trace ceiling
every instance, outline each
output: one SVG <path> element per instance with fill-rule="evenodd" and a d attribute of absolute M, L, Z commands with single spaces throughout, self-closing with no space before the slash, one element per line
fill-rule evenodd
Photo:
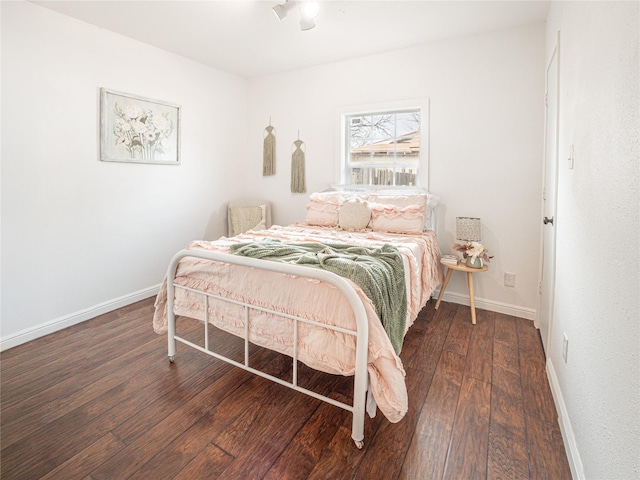
<path fill-rule="evenodd" d="M 543 0 L 523 1 L 514 0 L 492 1 L 356 0 L 350 1 L 328 0 L 320 1 L 320 11 L 316 19 L 316 28 L 302 32 L 299 27 L 299 12 L 295 9 L 280 23 L 271 8 L 285 0 L 176 0 L 172 1 L 150 0 L 40 0 L 37 4 L 108 30 L 243 77 L 250 78 L 414 46 L 437 41 L 516 27 L 545 21 L 550 1 Z"/>

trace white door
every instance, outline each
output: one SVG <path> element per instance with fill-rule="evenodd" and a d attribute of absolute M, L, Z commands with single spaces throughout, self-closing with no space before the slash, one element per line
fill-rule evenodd
<path fill-rule="evenodd" d="M 556 206 L 558 155 L 558 102 L 559 66 L 559 33 L 556 44 L 546 70 L 545 115 L 545 151 L 543 197 L 543 214 L 541 219 L 543 223 L 542 258 L 540 288 L 540 308 L 537 322 L 545 352 L 548 353 L 548 339 L 553 319 L 553 309 L 554 301 L 556 260 L 555 256 L 557 219 L 556 214 Z"/>

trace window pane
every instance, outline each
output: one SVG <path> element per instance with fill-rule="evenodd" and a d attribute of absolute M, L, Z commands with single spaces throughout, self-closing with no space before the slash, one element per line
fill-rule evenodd
<path fill-rule="evenodd" d="M 401 112 L 396 115 L 397 136 L 402 136 L 412 132 L 418 131 L 420 128 L 420 112 Z"/>
<path fill-rule="evenodd" d="M 349 144 L 351 148 L 358 148 L 370 143 L 371 131 L 371 120 L 370 116 L 358 115 L 349 117 Z"/>

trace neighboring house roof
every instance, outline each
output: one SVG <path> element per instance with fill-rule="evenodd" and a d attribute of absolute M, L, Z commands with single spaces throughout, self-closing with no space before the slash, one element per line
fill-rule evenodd
<path fill-rule="evenodd" d="M 391 138 L 385 139 L 350 150 L 352 155 L 363 155 L 370 156 L 373 152 L 373 155 L 393 155 L 394 153 L 401 155 L 415 155 L 419 154 L 420 148 L 420 130 L 408 133 L 397 138 Z"/>

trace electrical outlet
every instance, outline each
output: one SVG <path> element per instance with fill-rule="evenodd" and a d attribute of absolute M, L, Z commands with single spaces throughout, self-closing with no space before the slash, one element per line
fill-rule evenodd
<path fill-rule="evenodd" d="M 562 356 L 564 360 L 565 363 L 567 363 L 568 349 L 568 338 L 565 332 L 563 335 L 563 337 Z"/>
<path fill-rule="evenodd" d="M 515 273 L 511 273 L 505 272 L 504 277 L 504 285 L 508 287 L 515 287 L 516 279 L 516 275 Z"/>

